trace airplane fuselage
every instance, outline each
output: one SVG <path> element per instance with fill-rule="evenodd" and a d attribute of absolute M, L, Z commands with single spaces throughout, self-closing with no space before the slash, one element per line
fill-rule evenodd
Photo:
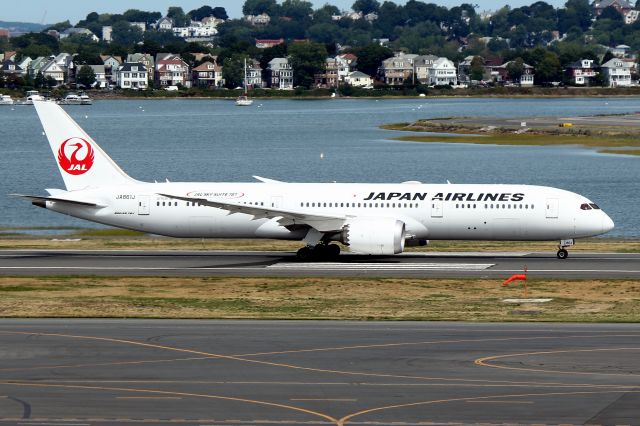
<path fill-rule="evenodd" d="M 74 198 L 92 200 L 106 207 L 98 208 L 48 202 L 45 207 L 55 211 L 99 223 L 173 237 L 262 238 L 301 240 L 308 230 L 303 227 L 281 226 L 276 219 L 255 219 L 253 215 L 228 211 L 159 195 L 164 193 L 179 194 L 188 197 L 222 200 L 253 206 L 281 209 L 312 214 L 351 217 L 394 218 L 405 223 L 407 237 L 416 239 L 507 240 L 559 240 L 593 236 L 609 231 L 614 224 L 602 210 L 583 207 L 594 204 L 581 195 L 550 187 L 515 185 L 401 184 L 293 183 L 141 183 L 133 185 L 102 187 L 98 189 L 74 191 Z"/>

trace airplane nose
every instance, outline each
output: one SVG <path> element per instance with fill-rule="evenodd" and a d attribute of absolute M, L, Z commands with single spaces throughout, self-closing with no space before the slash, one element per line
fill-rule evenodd
<path fill-rule="evenodd" d="M 613 221 L 608 215 L 603 213 L 604 215 L 603 219 L 602 220 L 602 232 L 605 233 L 611 231 L 614 227 L 615 226 Z"/>

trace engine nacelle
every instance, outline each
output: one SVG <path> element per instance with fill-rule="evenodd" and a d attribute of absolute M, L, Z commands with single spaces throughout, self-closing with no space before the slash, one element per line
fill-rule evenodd
<path fill-rule="evenodd" d="M 349 222 L 344 226 L 341 237 L 341 242 L 349 246 L 351 251 L 362 254 L 389 255 L 400 253 L 404 250 L 405 238 L 405 223 L 393 218 L 365 218 L 356 218 Z"/>

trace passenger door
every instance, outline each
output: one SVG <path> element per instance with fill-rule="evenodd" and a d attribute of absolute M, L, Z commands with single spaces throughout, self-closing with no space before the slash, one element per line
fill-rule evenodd
<path fill-rule="evenodd" d="M 432 200 L 431 203 L 431 217 L 434 218 L 442 218 L 443 216 L 443 201 L 441 200 Z"/>
<path fill-rule="evenodd" d="M 546 200 L 546 218 L 558 218 L 559 212 L 559 200 L 556 198 L 551 198 Z"/>
<path fill-rule="evenodd" d="M 149 215 L 150 213 L 149 198 L 151 198 L 147 195 L 139 195 L 138 197 L 137 195 L 138 203 L 138 215 Z"/>

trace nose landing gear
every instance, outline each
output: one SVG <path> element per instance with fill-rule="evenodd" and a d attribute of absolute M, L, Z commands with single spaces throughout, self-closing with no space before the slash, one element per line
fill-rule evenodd
<path fill-rule="evenodd" d="M 568 239 L 570 240 L 561 240 L 559 245 L 558 247 L 557 258 L 563 260 L 567 258 L 568 256 L 568 252 L 566 248 L 574 245 L 575 243 L 573 239 Z"/>

